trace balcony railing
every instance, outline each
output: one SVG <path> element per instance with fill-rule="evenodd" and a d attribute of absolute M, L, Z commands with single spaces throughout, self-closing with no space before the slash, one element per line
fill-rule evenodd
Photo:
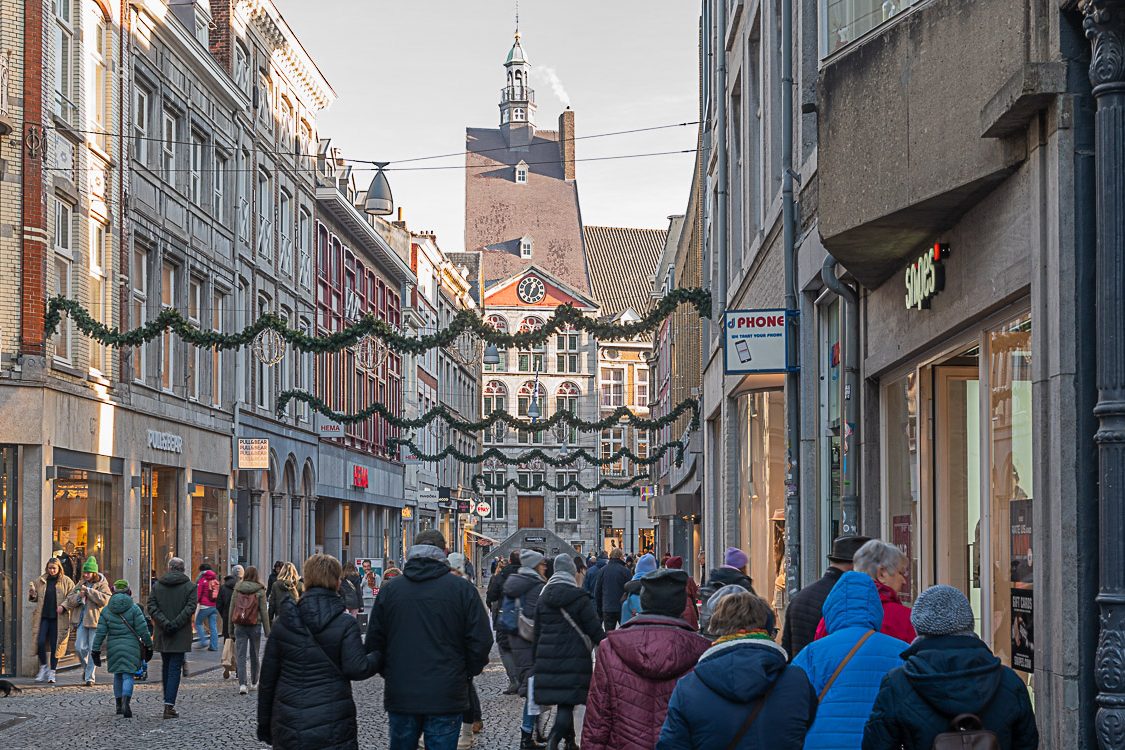
<path fill-rule="evenodd" d="M 528 86 L 508 86 L 501 89 L 501 103 L 512 102 L 526 102 L 535 103 L 535 94 L 534 90 Z"/>

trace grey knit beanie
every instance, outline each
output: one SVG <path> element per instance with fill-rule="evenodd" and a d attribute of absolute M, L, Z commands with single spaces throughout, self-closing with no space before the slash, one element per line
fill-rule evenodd
<path fill-rule="evenodd" d="M 949 585 L 940 584 L 931 587 L 922 592 L 915 602 L 911 614 L 911 623 L 919 636 L 962 635 L 973 634 L 974 615 L 969 602 L 961 591 Z"/>
<path fill-rule="evenodd" d="M 577 568 L 573 557 L 565 553 L 557 555 L 554 559 L 554 573 L 567 573 L 573 576 L 577 574 Z"/>
<path fill-rule="evenodd" d="M 544 560 L 544 555 L 536 550 L 530 549 L 522 549 L 520 552 L 520 563 L 521 567 L 534 568 Z"/>

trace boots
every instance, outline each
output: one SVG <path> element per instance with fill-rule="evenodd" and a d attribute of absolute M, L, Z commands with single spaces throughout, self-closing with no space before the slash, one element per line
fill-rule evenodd
<path fill-rule="evenodd" d="M 123 709 L 122 714 L 124 718 L 128 719 L 133 717 L 131 709 L 131 696 L 126 696 L 122 698 L 123 704 Z"/>
<path fill-rule="evenodd" d="M 470 723 L 462 723 L 461 731 L 457 743 L 457 750 L 471 750 L 473 741 L 472 724 Z"/>
<path fill-rule="evenodd" d="M 165 719 L 178 718 L 179 715 L 172 704 L 165 704 L 164 709 L 163 718 Z"/>
<path fill-rule="evenodd" d="M 119 697 L 116 700 L 116 714 L 121 715 L 123 712 L 123 698 Z"/>
<path fill-rule="evenodd" d="M 520 750 L 542 750 L 545 746 L 535 740 L 533 733 L 521 730 L 521 737 Z"/>
<path fill-rule="evenodd" d="M 515 676 L 519 674 L 512 654 L 510 650 L 500 649 L 500 657 L 506 673 L 509 679 L 509 685 L 507 689 L 503 691 L 505 695 L 514 695 L 518 693 L 519 684 Z"/>

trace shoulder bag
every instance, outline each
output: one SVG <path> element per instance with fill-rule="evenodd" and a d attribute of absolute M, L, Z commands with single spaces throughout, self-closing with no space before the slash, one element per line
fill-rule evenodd
<path fill-rule="evenodd" d="M 138 641 L 141 649 L 142 658 L 144 662 L 148 662 L 152 660 L 154 653 L 153 649 L 145 644 L 143 640 L 122 614 L 119 617 L 123 623 Z"/>
<path fill-rule="evenodd" d="M 759 715 L 764 707 L 766 701 L 776 683 L 776 680 L 757 700 L 754 707 L 731 742 L 726 746 L 726 750 L 736 750 L 739 744 Z M 778 680 L 782 679 L 779 675 Z"/>
<path fill-rule="evenodd" d="M 875 632 L 874 630 L 868 630 L 856 643 L 840 663 L 820 692 L 818 696 L 818 703 L 823 701 L 832 685 L 841 673 L 847 664 L 863 645 Z"/>

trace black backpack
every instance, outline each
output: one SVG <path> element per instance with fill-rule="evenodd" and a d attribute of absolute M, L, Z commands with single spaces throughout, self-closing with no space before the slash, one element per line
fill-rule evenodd
<path fill-rule="evenodd" d="M 981 719 L 975 714 L 966 713 L 954 717 L 950 722 L 951 731 L 938 734 L 934 739 L 932 750 L 1000 750 L 1000 743 L 995 733 L 984 728 Z"/>

